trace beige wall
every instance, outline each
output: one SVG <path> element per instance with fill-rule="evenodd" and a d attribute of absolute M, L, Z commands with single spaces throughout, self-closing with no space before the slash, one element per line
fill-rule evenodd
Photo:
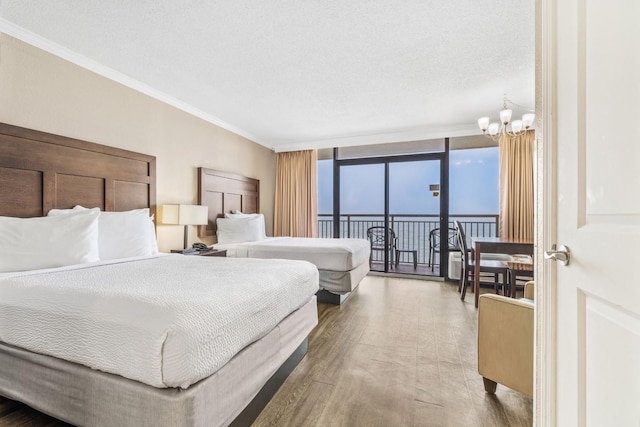
<path fill-rule="evenodd" d="M 244 138 L 59 58 L 2 33 L 0 37 L 0 122 L 80 139 L 157 156 L 157 204 L 178 203 L 190 204 L 197 202 L 197 167 L 201 166 L 257 178 L 261 184 L 261 211 L 265 216 L 268 234 L 272 235 L 275 171 L 275 153 Z M 158 238 L 161 251 L 182 247 L 182 228 L 178 226 L 158 226 Z M 196 241 L 195 229 L 191 226 L 190 242 Z"/>

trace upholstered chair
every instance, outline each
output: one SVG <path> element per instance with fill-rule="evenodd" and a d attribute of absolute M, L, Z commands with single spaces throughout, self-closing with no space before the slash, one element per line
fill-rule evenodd
<path fill-rule="evenodd" d="M 515 299 L 498 295 L 486 294 L 480 296 L 478 314 L 478 372 L 483 378 L 486 392 L 494 394 L 498 383 L 529 396 L 533 395 L 534 323 L 534 282 L 528 282 L 525 286 L 525 299 Z"/>

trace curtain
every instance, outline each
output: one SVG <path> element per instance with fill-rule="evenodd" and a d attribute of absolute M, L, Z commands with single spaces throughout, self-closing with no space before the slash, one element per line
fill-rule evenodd
<path fill-rule="evenodd" d="M 277 153 L 274 222 L 274 236 L 309 237 L 317 237 L 318 233 L 317 218 L 317 154 L 316 150 L 307 150 L 303 151 Z"/>
<path fill-rule="evenodd" d="M 534 148 L 535 132 L 530 130 L 516 137 L 501 136 L 499 141 L 500 153 L 500 226 L 499 235 L 503 238 L 534 241 Z"/>

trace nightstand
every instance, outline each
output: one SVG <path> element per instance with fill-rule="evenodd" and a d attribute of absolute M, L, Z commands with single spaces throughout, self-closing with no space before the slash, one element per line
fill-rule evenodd
<path fill-rule="evenodd" d="M 201 256 L 207 256 L 226 257 L 227 255 L 227 250 L 223 250 L 211 249 L 212 250 L 204 251 L 200 251 L 199 254 Z"/>
<path fill-rule="evenodd" d="M 227 250 L 221 250 L 212 249 L 204 251 L 199 251 L 188 253 L 184 254 L 186 255 L 199 256 L 209 256 L 226 257 L 227 253 Z M 171 250 L 171 253 L 177 253 L 181 254 L 183 250 Z"/>

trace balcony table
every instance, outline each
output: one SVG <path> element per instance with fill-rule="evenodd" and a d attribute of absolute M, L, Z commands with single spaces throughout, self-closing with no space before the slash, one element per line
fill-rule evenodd
<path fill-rule="evenodd" d="M 411 253 L 413 262 L 414 270 L 418 269 L 417 268 L 417 255 L 418 251 L 413 249 L 396 249 L 396 256 L 395 265 L 397 270 L 399 263 L 401 254 L 404 253 Z"/>
<path fill-rule="evenodd" d="M 519 254 L 534 256 L 534 242 L 521 240 L 505 239 L 498 237 L 472 237 L 471 239 L 475 254 L 474 286 L 475 300 L 475 307 L 478 308 L 479 294 L 480 270 L 480 255 L 482 252 L 487 253 L 498 253 L 514 255 Z"/>

